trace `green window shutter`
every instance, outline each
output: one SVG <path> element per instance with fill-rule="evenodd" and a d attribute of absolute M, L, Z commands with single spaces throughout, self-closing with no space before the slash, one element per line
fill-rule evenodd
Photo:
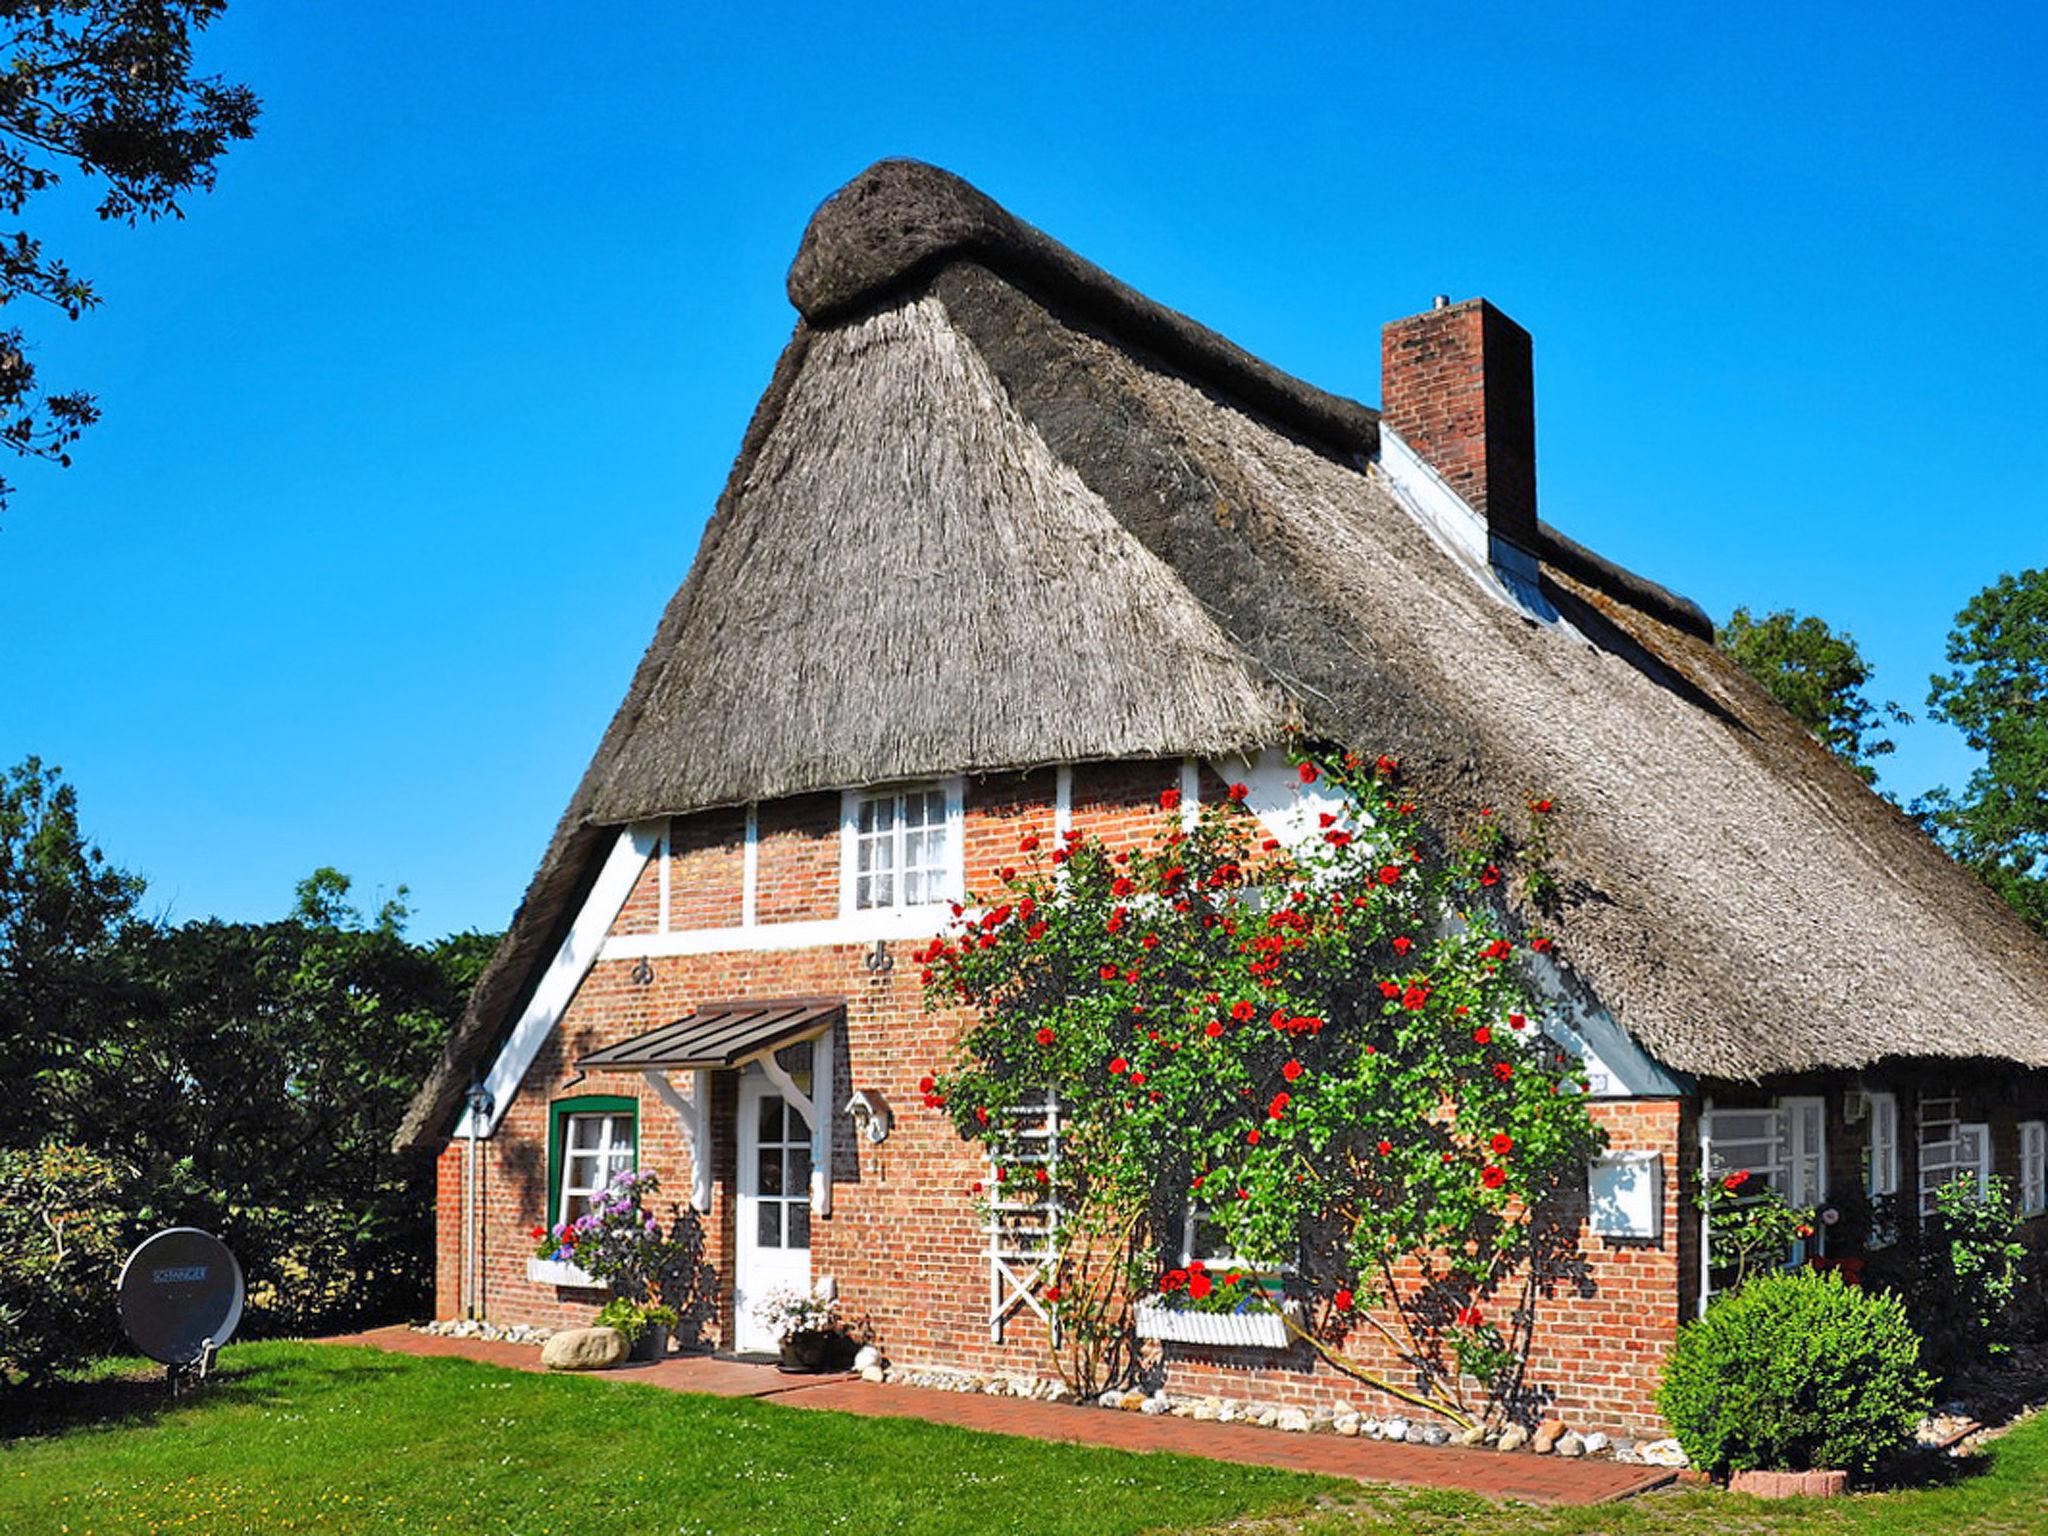
<path fill-rule="evenodd" d="M 568 1117 L 577 1114 L 623 1114 L 633 1117 L 633 1153 L 635 1170 L 639 1167 L 638 1100 L 632 1097 L 615 1095 L 581 1095 L 552 1101 L 549 1106 L 547 1158 L 548 1197 L 546 1213 L 542 1224 L 552 1229 L 559 1219 L 561 1186 L 564 1169 L 563 1153 Z"/>

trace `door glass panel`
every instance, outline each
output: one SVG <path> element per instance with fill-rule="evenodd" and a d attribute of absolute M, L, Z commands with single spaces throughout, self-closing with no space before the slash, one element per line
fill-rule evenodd
<path fill-rule="evenodd" d="M 808 1249 L 810 1233 L 810 1210 L 807 1200 L 792 1200 L 786 1203 L 789 1233 L 788 1246 L 794 1249 Z"/>
<path fill-rule="evenodd" d="M 781 1223 L 781 1202 L 773 1199 L 764 1199 L 757 1202 L 757 1227 L 756 1238 L 757 1246 L 764 1248 L 780 1248 L 782 1244 Z"/>
<path fill-rule="evenodd" d="M 781 1147 L 762 1148 L 758 1155 L 757 1193 L 765 1197 L 773 1197 L 784 1192 L 782 1177 L 783 1154 Z"/>
<path fill-rule="evenodd" d="M 764 1096 L 759 1103 L 758 1140 L 764 1144 L 782 1142 L 782 1122 L 784 1102 L 779 1096 Z"/>
<path fill-rule="evenodd" d="M 800 1143 L 789 1146 L 786 1152 L 784 1193 L 791 1196 L 807 1196 L 811 1173 L 810 1150 L 808 1146 Z"/>

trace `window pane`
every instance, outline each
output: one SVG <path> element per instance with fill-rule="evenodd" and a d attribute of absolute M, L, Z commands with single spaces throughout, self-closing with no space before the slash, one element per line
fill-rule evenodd
<path fill-rule="evenodd" d="M 572 1223 L 591 1210 L 591 1200 L 585 1195 L 572 1193 L 565 1198 L 562 1220 Z"/>
<path fill-rule="evenodd" d="M 905 905 L 913 906 L 925 904 L 933 899 L 928 892 L 926 875 L 921 869 L 911 868 L 906 870 L 903 879 Z"/>
<path fill-rule="evenodd" d="M 763 1144 L 776 1143 L 782 1140 L 784 1101 L 779 1095 L 763 1095 L 758 1103 L 757 1140 Z"/>
<path fill-rule="evenodd" d="M 576 1115 L 569 1118 L 569 1145 L 572 1150 L 596 1150 L 600 1145 L 607 1117 L 594 1115 Z"/>
<path fill-rule="evenodd" d="M 757 1192 L 764 1196 L 783 1194 L 782 1178 L 783 1154 L 781 1147 L 763 1149 L 757 1156 Z"/>
<path fill-rule="evenodd" d="M 779 1248 L 783 1246 L 781 1228 L 781 1201 L 765 1199 L 757 1202 L 757 1246 L 763 1248 Z"/>
<path fill-rule="evenodd" d="M 601 1165 L 596 1153 L 577 1153 L 569 1156 L 566 1162 L 563 1179 L 564 1187 L 573 1190 L 588 1191 L 596 1188 L 601 1181 L 599 1170 Z"/>
<path fill-rule="evenodd" d="M 810 1211 L 807 1199 L 785 1202 L 788 1218 L 788 1247 L 795 1249 L 808 1249 L 810 1245 Z"/>
<path fill-rule="evenodd" d="M 810 1150 L 807 1144 L 790 1145 L 785 1155 L 785 1178 L 784 1193 L 791 1195 L 808 1195 L 811 1172 Z"/>
<path fill-rule="evenodd" d="M 876 797 L 861 801 L 858 813 L 858 831 L 863 834 L 872 835 L 890 832 L 894 829 L 896 804 L 894 797 Z"/>

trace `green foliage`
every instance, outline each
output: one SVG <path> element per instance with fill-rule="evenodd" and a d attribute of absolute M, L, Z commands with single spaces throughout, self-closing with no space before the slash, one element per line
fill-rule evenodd
<path fill-rule="evenodd" d="M 1910 724 L 1910 717 L 1893 702 L 1874 706 L 1864 691 L 1872 672 L 1851 635 L 1833 630 L 1820 618 L 1781 609 L 1758 618 L 1740 606 L 1717 632 L 1717 644 L 1827 747 L 1847 762 L 1867 782 L 1875 781 L 1874 759 L 1895 751 L 1895 743 L 1877 733 L 1885 721 Z"/>
<path fill-rule="evenodd" d="M 674 1330 L 680 1316 L 675 1308 L 663 1305 L 646 1303 L 623 1297 L 613 1297 L 599 1310 L 594 1320 L 594 1326 L 615 1328 L 625 1335 L 629 1343 L 636 1344 L 650 1328 L 657 1327 Z"/>
<path fill-rule="evenodd" d="M 1914 807 L 1953 855 L 1976 872 L 2038 930 L 2048 935 L 2048 567 L 2005 575 L 1972 598 L 1958 616 L 1947 642 L 1946 658 L 1952 670 L 1932 678 L 1928 704 L 1934 718 L 1956 727 L 1983 760 L 1959 796 L 1939 788 Z"/>
<path fill-rule="evenodd" d="M 1981 1195 L 1973 1177 L 1960 1176 L 1937 1192 L 1935 1211 L 1923 1218 L 1908 1254 L 1907 1300 L 1915 1325 L 1927 1339 L 1930 1361 L 1947 1379 L 2009 1355 L 2029 1313 L 2022 1303 L 2027 1250 L 2020 1238 L 2020 1218 L 2006 1182 L 1993 1175 Z"/>
<path fill-rule="evenodd" d="M 1813 1236 L 1817 1214 L 1811 1209 L 1794 1209 L 1777 1191 L 1756 1185 L 1747 1169 L 1724 1173 L 1708 1169 L 1701 1171 L 1698 1202 L 1706 1218 L 1709 1235 L 1710 1263 L 1715 1271 L 1727 1271 L 1731 1277 L 1721 1284 L 1723 1289 L 1734 1289 L 1752 1278 L 1780 1269 L 1789 1261 L 1795 1244 Z"/>
<path fill-rule="evenodd" d="M 52 1141 L 28 1150 L 0 1149 L 0 1386 L 12 1380 L 38 1380 L 97 1355 L 115 1342 L 117 1333 L 114 1291 L 128 1236 L 121 1200 L 128 1173 L 109 1160 L 85 1150 Z"/>
<path fill-rule="evenodd" d="M 1681 1327 L 1665 1366 L 1657 1406 L 1695 1466 L 1707 1471 L 1840 1469 L 1867 1476 L 1911 1444 L 1915 1428 L 1931 1407 L 1932 1380 L 1920 1367 L 1921 1344 L 1898 1297 L 1845 1285 L 1840 1276 L 1800 1271 L 1757 1278 L 1711 1305 L 1705 1316 Z"/>
<path fill-rule="evenodd" d="M 927 1084 L 927 1105 L 946 1108 L 962 1135 L 986 1143 L 1000 1174 L 993 1196 L 1024 1207 L 1056 1201 L 1061 1214 L 1055 1304 L 1066 1339 L 1110 1349 L 1124 1332 L 1121 1297 L 1175 1286 L 1185 1204 L 1196 1201 L 1244 1270 L 1271 1275 L 1288 1265 L 1320 1341 L 1336 1338 L 1388 1303 L 1429 1407 L 1459 1415 L 1464 1370 L 1499 1390 L 1518 1353 L 1537 1216 L 1598 1142 L 1571 1062 L 1545 1050 L 1532 1023 L 1522 957 L 1551 947 L 1544 936 L 1509 938 L 1499 906 L 1513 842 L 1488 814 L 1460 852 L 1435 855 L 1389 761 L 1313 758 L 1299 767 L 1335 804 L 1301 848 L 1287 853 L 1240 804 L 1241 787 L 1185 829 L 1171 790 L 1155 838 L 1122 850 L 1072 834 L 1052 849 L 1027 834 L 1003 887 L 923 954 L 931 1003 L 973 1008 L 951 1067 Z M 1014 1156 L 1006 1127 L 1049 1088 L 1058 1094 L 1061 1140 L 1056 1170 Z M 1086 1387 L 1101 1357 L 1071 1353 L 1062 1366 Z M 1420 1267 L 1421 1294 L 1394 1279 L 1406 1264 Z"/>
<path fill-rule="evenodd" d="M 213 186 L 218 161 L 234 141 L 251 138 L 259 104 L 249 89 L 192 73 L 192 40 L 226 9 L 226 0 L 46 0 L 0 7 L 0 26 L 7 66 L 0 74 L 0 132 L 7 150 L 0 158 L 0 207 L 13 217 L 75 170 L 101 186 L 98 217 L 130 223 L 182 215 L 181 198 Z M 67 448 L 99 414 L 90 394 L 44 392 L 20 327 L 0 329 L 0 441 L 17 453 L 68 464 Z M 22 298 L 39 300 L 74 320 L 99 302 L 93 287 L 24 230 L 0 237 L 0 306 Z M 0 480 L 0 506 L 10 489 Z"/>
<path fill-rule="evenodd" d="M 0 1146 L 29 1147 L 48 1137 L 91 1148 L 133 1170 L 127 1212 L 137 1224 L 188 1223 L 216 1232 L 235 1249 L 250 1280 L 248 1331 L 326 1332 L 404 1314 L 426 1293 L 432 1277 L 432 1169 L 390 1152 L 390 1132 L 461 1010 L 490 940 L 465 934 L 424 947 L 405 939 L 400 901 L 367 917 L 349 903 L 347 877 L 323 869 L 301 884 L 297 914 L 281 922 L 153 924 L 134 916 L 142 882 L 111 868 L 79 831 L 75 792 L 32 759 L 0 781 L 0 1061 L 14 1090 L 0 1099 Z"/>

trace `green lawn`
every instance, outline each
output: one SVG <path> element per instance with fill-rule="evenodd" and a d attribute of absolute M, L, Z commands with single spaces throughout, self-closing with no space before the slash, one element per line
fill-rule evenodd
<path fill-rule="evenodd" d="M 50 1431 L 0 1446 L 0 1533 L 30 1533 L 431 1532 L 645 1536 L 649 1533 L 1072 1533 L 1076 1536 L 1203 1528 L 1247 1513 L 1300 1512 L 1329 1484 L 1273 1470 L 1026 1441 L 904 1420 L 879 1420 L 680 1394 L 637 1385 L 506 1371 L 452 1358 L 418 1359 L 328 1345 L 250 1344 L 223 1353 L 223 1379 L 192 1404 L 157 1413 L 131 1411 L 158 1398 L 102 1376 L 56 1395 L 46 1409 Z"/>
<path fill-rule="evenodd" d="M 111 1369 L 24 1404 L 0 1400 L 0 1492 L 0 1533 L 442 1532 L 598 1536 L 608 1533 L 939 1532 L 1121 1533 L 1230 1531 L 1232 1536 L 1827 1536 L 2040 1536 L 2048 1531 L 2048 1414 L 2018 1429 L 1947 1486 L 1838 1501 L 1770 1505 L 1701 1490 L 1581 1510 L 1530 1510 L 1459 1495 L 1360 1488 L 1263 1469 L 979 1435 L 953 1428 L 695 1397 L 634 1385 L 504 1371 L 454 1359 L 417 1359 L 331 1346 L 260 1344 L 229 1349 L 223 1379 L 192 1403 L 166 1410 L 153 1383 L 141 1387 Z"/>

